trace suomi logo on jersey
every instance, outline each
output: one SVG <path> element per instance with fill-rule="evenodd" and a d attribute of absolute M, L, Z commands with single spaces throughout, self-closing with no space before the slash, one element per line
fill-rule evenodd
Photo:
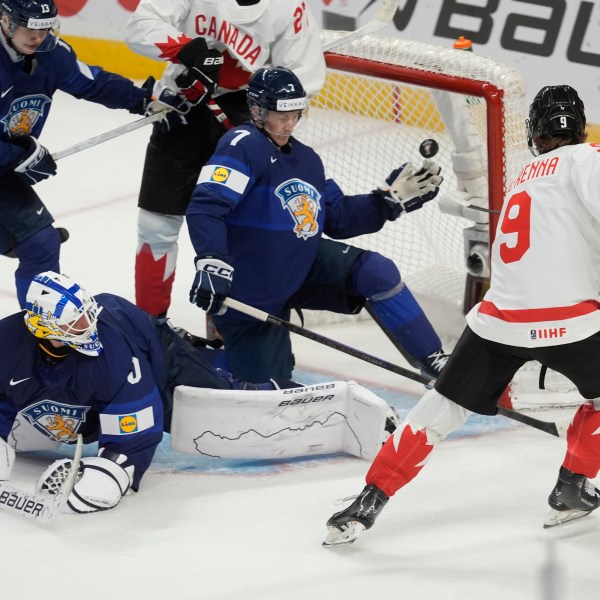
<path fill-rule="evenodd" d="M 281 201 L 283 208 L 287 209 L 294 220 L 295 225 L 293 230 L 297 237 L 305 240 L 318 234 L 319 230 L 318 221 L 318 217 L 320 210 L 320 200 L 321 196 L 314 186 L 298 179 L 292 179 L 286 181 L 275 189 L 275 194 Z"/>
<path fill-rule="evenodd" d="M 77 432 L 81 424 L 86 421 L 85 417 L 90 407 L 84 406 L 74 406 L 48 400 L 43 400 L 24 409 L 22 413 L 34 427 L 48 437 L 57 441 L 64 443 L 74 442 L 77 436 Z"/>
<path fill-rule="evenodd" d="M 5 132 L 14 137 L 30 135 L 36 123 L 44 113 L 46 105 L 50 103 L 50 98 L 44 95 L 31 95 L 33 96 L 21 97 L 14 101 L 4 117 L 1 121 L 3 123 Z"/>

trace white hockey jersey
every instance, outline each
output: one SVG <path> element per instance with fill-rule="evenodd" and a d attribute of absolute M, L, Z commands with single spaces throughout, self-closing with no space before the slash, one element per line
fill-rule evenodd
<path fill-rule="evenodd" d="M 523 347 L 535 347 L 565 344 L 582 340 L 600 330 L 600 144 L 587 143 L 563 147 L 537 157 L 525 166 L 515 181 L 510 184 L 501 213 L 492 250 L 491 285 L 482 302 L 473 308 L 467 316 L 467 323 L 475 333 L 484 338 L 505 344 Z"/>
<path fill-rule="evenodd" d="M 165 70 L 162 81 L 172 89 L 178 89 L 173 80 L 185 69 L 177 60 L 176 55 L 187 42 L 196 37 L 203 37 L 210 48 L 215 48 L 224 54 L 224 64 L 221 70 L 216 96 L 228 91 L 245 88 L 251 73 L 264 66 L 282 66 L 291 69 L 299 78 L 309 96 L 316 94 L 323 85 L 325 77 L 325 63 L 320 40 L 320 30 L 312 13 L 303 0 L 261 0 L 252 6 L 239 6 L 235 0 L 142 0 L 126 25 L 125 40 L 131 49 L 140 54 L 157 60 L 172 61 Z"/>

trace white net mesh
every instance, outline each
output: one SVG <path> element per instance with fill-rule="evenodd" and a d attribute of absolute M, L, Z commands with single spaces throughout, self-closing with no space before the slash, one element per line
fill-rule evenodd
<path fill-rule="evenodd" d="M 352 58 L 343 68 L 329 69 L 326 85 L 312 101 L 307 121 L 297 136 L 317 150 L 323 159 L 327 175 L 336 180 L 346 194 L 364 193 L 385 185 L 384 180 L 394 168 L 407 161 L 421 163 L 418 147 L 424 139 L 433 138 L 440 144 L 440 150 L 435 159 L 441 164 L 444 177 L 442 191 L 456 188 L 456 179 L 449 159 L 455 146 L 436 103 L 433 90 L 442 90 L 457 95 L 457 87 L 470 95 L 458 94 L 459 102 L 467 106 L 475 138 L 468 142 L 480 145 L 490 174 L 501 190 L 518 174 L 518 169 L 528 155 L 525 137 L 525 86 L 519 73 L 506 65 L 471 52 L 378 36 L 366 36 L 356 41 L 334 50 L 335 54 Z M 462 310 L 466 272 L 464 252 L 463 229 L 474 224 L 462 218 L 443 214 L 433 201 L 420 210 L 386 225 L 380 233 L 352 239 L 352 244 L 380 252 L 394 260 L 412 291 L 419 297 L 442 302 Z M 475 98 L 473 82 L 486 82 L 498 90 L 502 101 L 497 125 L 491 125 L 485 98 Z M 495 141 L 493 151 L 500 155 L 501 173 L 488 158 L 488 136 L 491 127 Z M 328 322 L 327 312 L 308 316 L 308 323 Z M 342 36 L 340 32 L 323 32 L 325 42 Z M 383 65 L 387 69 L 384 76 L 370 72 Z"/>

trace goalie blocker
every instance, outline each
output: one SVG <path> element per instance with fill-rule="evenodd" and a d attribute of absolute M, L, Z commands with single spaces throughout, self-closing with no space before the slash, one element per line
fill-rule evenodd
<path fill-rule="evenodd" d="M 242 391 L 207 389 L 179 386 L 175 388 L 170 444 L 173 450 L 190 454 L 222 458 L 277 459 L 344 452 L 361 458 L 373 459 L 388 435 L 385 429 L 386 418 L 393 412 L 384 400 L 355 382 L 334 381 L 300 388 L 269 391 Z"/>

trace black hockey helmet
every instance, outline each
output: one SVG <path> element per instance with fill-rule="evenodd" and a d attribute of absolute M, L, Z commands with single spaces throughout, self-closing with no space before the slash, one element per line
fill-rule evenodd
<path fill-rule="evenodd" d="M 262 68 L 256 71 L 249 80 L 247 91 L 248 106 L 258 106 L 261 110 L 261 118 L 264 118 L 266 111 L 286 112 L 305 109 L 307 104 L 306 93 L 298 77 L 289 69 L 282 67 Z"/>
<path fill-rule="evenodd" d="M 0 10 L 3 15 L 7 15 L 9 20 L 9 37 L 13 37 L 16 27 L 21 27 L 34 30 L 47 30 L 49 34 L 37 51 L 46 51 L 51 49 L 55 46 L 58 39 L 59 21 L 57 16 L 58 12 L 54 0 L 0 0 Z"/>
<path fill-rule="evenodd" d="M 553 136 L 565 133 L 584 135 L 586 122 L 584 106 L 575 89 L 568 85 L 545 86 L 540 90 L 531 104 L 527 121 L 527 137 L 529 148 L 534 152 L 534 137 L 549 135 Z"/>

